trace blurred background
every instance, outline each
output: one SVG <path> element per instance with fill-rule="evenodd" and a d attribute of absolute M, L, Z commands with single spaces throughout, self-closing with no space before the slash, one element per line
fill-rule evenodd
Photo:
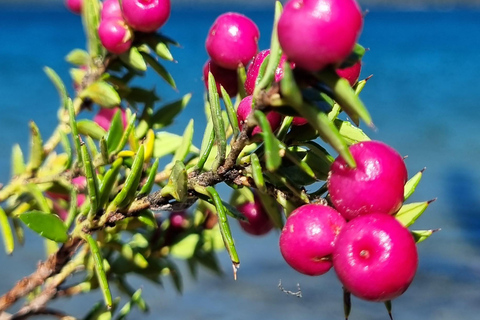
<path fill-rule="evenodd" d="M 382 1 L 360 1 L 363 10 L 368 10 L 360 43 L 369 49 L 364 58 L 361 79 L 373 74 L 361 96 L 372 115 L 378 130 L 365 129 L 371 138 L 386 142 L 408 157 L 406 162 L 411 176 L 426 166 L 424 177 L 410 201 L 422 201 L 438 198 L 415 225 L 416 229 L 442 229 L 425 242 L 419 244 L 420 266 L 415 280 L 407 292 L 392 303 L 396 319 L 476 319 L 480 313 L 480 171 L 478 164 L 480 156 L 480 89 L 478 80 L 480 76 L 480 0 Z M 172 285 L 166 280 L 164 288 L 154 287 L 140 279 L 135 279 L 135 285 L 143 287 L 145 298 L 152 309 L 147 316 L 135 314 L 131 318 L 158 319 L 343 319 L 343 312 L 341 287 L 333 272 L 315 278 L 299 275 L 285 264 L 278 250 L 278 233 L 273 232 L 265 237 L 254 238 L 241 232 L 236 223 L 231 223 L 242 263 L 238 280 L 233 282 L 228 255 L 224 252 L 219 254 L 226 276 L 219 278 L 206 271 L 201 273 L 197 282 L 184 272 L 184 295 L 176 294 Z M 24 151 L 28 144 L 28 122 L 34 119 L 44 137 L 50 136 L 60 102 L 57 93 L 41 69 L 46 65 L 56 70 L 65 82 L 69 83 L 69 66 L 63 57 L 74 48 L 84 48 L 85 43 L 80 17 L 67 11 L 60 0 L 12 1 L 0 1 L 0 168 L 0 182 L 8 182 L 10 173 L 10 151 L 14 143 L 20 143 Z M 242 12 L 256 22 L 261 32 L 260 49 L 268 49 L 273 18 L 273 1 L 204 1 L 172 0 L 173 13 L 161 32 L 179 41 L 183 47 L 172 50 L 177 63 L 165 64 L 177 81 L 178 92 L 174 91 L 150 73 L 144 79 L 146 87 L 155 88 L 164 101 L 168 102 L 188 92 L 193 92 L 193 98 L 186 110 L 171 127 L 174 132 L 181 133 L 191 116 L 195 119 L 196 145 L 200 144 L 204 126 L 202 66 L 207 59 L 204 43 L 208 29 L 218 15 L 226 11 Z M 28 233 L 26 246 L 7 256 L 0 251 L 0 293 L 4 293 L 18 280 L 34 270 L 38 260 L 44 259 L 44 249 L 37 235 Z M 382 304 L 363 302 L 354 298 L 351 319 L 389 319 Z M 57 301 L 54 306 L 68 310 L 78 317 L 84 316 L 86 308 L 102 298 L 99 291 L 79 299 Z M 299 282 L 304 298 L 287 295 L 277 288 L 280 279 L 287 290 L 295 291 Z"/>

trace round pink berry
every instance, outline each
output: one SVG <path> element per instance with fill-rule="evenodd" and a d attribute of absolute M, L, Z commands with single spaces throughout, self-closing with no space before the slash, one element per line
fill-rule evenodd
<path fill-rule="evenodd" d="M 244 98 L 239 104 L 237 110 L 237 116 L 239 123 L 240 129 L 242 130 L 244 124 L 248 117 L 252 112 L 252 108 L 253 96 L 249 95 Z M 270 111 L 266 116 L 272 130 L 275 131 L 280 125 L 282 120 L 282 116 L 278 113 L 274 111 Z M 259 126 L 255 126 L 252 132 L 252 136 L 263 131 Z"/>
<path fill-rule="evenodd" d="M 109 52 L 116 54 L 121 54 L 129 50 L 131 46 L 133 39 L 133 32 L 129 27 L 122 19 L 118 18 L 109 18 L 111 19 L 101 20 L 98 31 L 99 37 L 102 44 Z"/>
<path fill-rule="evenodd" d="M 254 22 L 244 15 L 237 13 L 230 12 L 221 15 L 216 19 L 209 31 L 206 41 L 206 48 L 207 52 L 213 61 L 224 68 L 231 69 L 237 69 L 239 65 L 246 66 L 258 51 L 258 42 L 260 35 L 258 28 Z"/>
<path fill-rule="evenodd" d="M 246 217 L 248 221 L 239 221 L 241 228 L 246 232 L 252 235 L 256 235 L 258 236 L 267 234 L 271 230 L 274 228 L 273 224 L 264 208 L 259 199 L 255 198 L 255 202 L 247 202 L 237 207 L 238 210 Z"/>
<path fill-rule="evenodd" d="M 262 64 L 270 53 L 270 49 L 266 49 L 261 51 L 255 55 L 251 63 L 249 64 L 244 85 L 247 95 L 252 95 L 257 84 L 257 79 L 259 74 L 260 68 Z M 273 81 L 278 82 L 283 78 L 284 69 L 283 71 L 283 66 L 286 60 L 286 56 L 282 55 L 280 59 L 278 67 L 275 71 L 275 76 Z"/>
<path fill-rule="evenodd" d="M 345 288 L 354 295 L 360 298 L 371 301 L 386 301 L 394 299 L 407 290 L 415 275 L 418 264 L 418 256 L 415 242 L 410 232 L 397 221 L 394 217 L 380 213 L 374 213 L 359 217 L 348 222 L 339 235 L 333 253 L 333 264 L 335 272 Z"/>
<path fill-rule="evenodd" d="M 356 163 L 356 168 L 349 167 L 341 156 L 337 157 L 332 164 L 327 183 L 330 199 L 336 209 L 348 220 L 352 219 L 360 215 L 376 212 L 391 214 L 396 213 L 402 205 L 404 198 L 404 186 L 407 180 L 407 170 L 403 159 L 399 153 L 391 147 L 382 142 L 376 141 L 366 141 L 352 145 L 349 149 Z"/>
<path fill-rule="evenodd" d="M 129 26 L 130 26 L 135 30 L 143 32 L 154 32 L 166 23 L 170 15 L 171 7 L 170 0 L 122 0 L 121 4 L 124 17 Z"/>
<path fill-rule="evenodd" d="M 355 85 L 359 78 L 361 70 L 361 61 L 358 61 L 353 65 L 349 67 L 341 69 L 337 69 L 336 71 L 339 76 L 346 79 L 351 84 L 349 85 L 353 87 Z"/>
<path fill-rule="evenodd" d="M 287 55 L 289 60 L 295 63 L 299 67 L 311 71 L 318 71 L 329 65 L 337 66 L 349 56 L 361 32 L 363 20 L 359 6 L 355 0 L 290 0 L 286 4 L 278 23 L 278 38 L 283 51 Z"/>
<path fill-rule="evenodd" d="M 105 0 L 103 3 L 101 13 L 101 20 L 103 20 L 111 18 L 119 18 L 123 20 L 123 17 L 119 0 Z"/>
<path fill-rule="evenodd" d="M 125 110 L 124 110 L 119 107 L 109 109 L 107 108 L 101 108 L 98 113 L 94 116 L 93 121 L 95 122 L 107 131 L 109 130 L 112 120 L 116 113 L 116 112 L 120 110 L 121 112 L 123 127 L 126 128 L 127 124 L 127 118 Z"/>
<path fill-rule="evenodd" d="M 308 123 L 308 120 L 302 117 L 297 116 L 293 118 L 292 122 L 292 126 L 302 126 Z"/>
<path fill-rule="evenodd" d="M 77 14 L 81 14 L 82 10 L 83 0 L 65 0 L 65 4 L 68 9 L 72 12 Z"/>
<path fill-rule="evenodd" d="M 324 274 L 332 267 L 332 255 L 338 235 L 346 224 L 345 220 L 337 211 L 330 207 L 320 204 L 306 204 L 294 210 L 288 218 L 284 227 L 281 233 L 279 243 L 282 256 L 291 267 L 301 273 L 313 276 Z"/>
<path fill-rule="evenodd" d="M 220 85 L 223 86 L 226 91 L 230 97 L 235 96 L 238 92 L 238 79 L 237 70 L 226 69 L 221 67 L 215 63 L 211 60 L 209 60 L 204 64 L 203 71 L 204 81 L 207 91 L 208 89 L 208 72 L 210 71 L 214 77 L 217 85 L 217 91 L 220 97 L 223 97 L 220 89 Z"/>

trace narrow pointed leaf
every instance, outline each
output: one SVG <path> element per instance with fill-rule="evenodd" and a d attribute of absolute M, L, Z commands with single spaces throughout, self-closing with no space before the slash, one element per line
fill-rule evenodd
<path fill-rule="evenodd" d="M 36 124 L 32 120 L 30 123 L 30 130 L 31 134 L 30 141 L 30 155 L 29 162 L 26 169 L 30 172 L 33 172 L 39 169 L 44 160 L 45 156 L 43 148 L 43 141 L 38 128 Z"/>
<path fill-rule="evenodd" d="M 415 230 L 411 231 L 412 234 L 417 244 L 421 242 L 422 242 L 428 238 L 435 232 L 439 231 L 441 229 L 432 229 L 430 230 Z"/>
<path fill-rule="evenodd" d="M 23 228 L 23 225 L 18 221 L 21 221 L 17 218 L 12 218 L 13 227 L 19 244 L 23 246 L 25 242 L 25 236 Z"/>
<path fill-rule="evenodd" d="M 128 51 L 120 55 L 119 56 L 121 61 L 136 70 L 141 71 L 143 72 L 147 70 L 147 66 L 145 61 L 142 55 L 139 51 L 138 48 L 132 46 Z"/>
<path fill-rule="evenodd" d="M 38 211 L 31 211 L 23 213 L 19 216 L 20 220 L 25 223 L 26 226 L 37 233 L 41 236 L 45 238 L 56 242 L 60 242 L 65 243 L 68 239 L 67 228 L 61 219 L 57 215 L 49 213 Z"/>
<path fill-rule="evenodd" d="M 385 301 L 384 304 L 386 308 L 389 315 L 389 318 L 392 320 L 393 320 L 392 311 L 392 304 L 391 300 L 387 300 L 389 301 Z"/>
<path fill-rule="evenodd" d="M 334 119 L 334 123 L 338 130 L 340 134 L 346 142 L 349 146 L 350 145 L 363 141 L 367 141 L 371 140 L 361 129 L 353 125 L 349 122 L 347 121 L 343 121 L 339 119 Z"/>
<path fill-rule="evenodd" d="M 96 175 L 94 166 L 91 159 L 90 154 L 85 143 L 81 147 L 83 162 L 84 169 L 86 180 L 88 195 L 90 202 L 90 210 L 88 216 L 89 220 L 93 220 L 99 208 L 99 194 L 98 179 Z"/>
<path fill-rule="evenodd" d="M 119 144 L 122 139 L 123 133 L 123 122 L 121 112 L 122 111 L 118 110 L 112 119 L 109 130 L 108 131 L 106 136 L 106 140 L 108 148 L 109 153 L 112 152 L 117 149 L 117 148 Z"/>
<path fill-rule="evenodd" d="M 194 121 L 195 120 L 191 119 L 188 124 L 184 131 L 181 145 L 180 146 L 175 153 L 172 162 L 174 163 L 177 161 L 181 161 L 183 162 L 189 153 L 191 148 L 194 131 Z"/>
<path fill-rule="evenodd" d="M 149 162 L 154 153 L 155 143 L 155 134 L 153 130 L 149 129 L 146 134 L 144 145 L 145 147 L 145 160 L 143 160 L 147 163 Z M 132 141 L 131 140 L 132 136 L 136 136 L 133 134 L 134 133 L 130 134 L 130 145 L 132 145 Z M 138 150 L 139 144 L 138 145 L 136 149 L 137 150 Z M 138 139 L 135 143 L 136 144 L 138 143 Z"/>
<path fill-rule="evenodd" d="M 161 77 L 174 89 L 176 89 L 176 85 L 174 80 L 170 73 L 167 70 L 167 69 L 154 58 L 148 54 L 143 52 L 141 53 L 146 62 L 152 67 L 157 74 Z"/>
<path fill-rule="evenodd" d="M 213 123 L 215 134 L 216 144 L 218 148 L 217 151 L 217 157 L 212 169 L 216 170 L 225 161 L 226 153 L 226 135 L 223 120 L 219 97 L 215 80 L 213 74 L 209 71 L 208 78 L 208 94 L 210 107 L 211 117 Z"/>
<path fill-rule="evenodd" d="M 327 68 L 317 74 L 318 78 L 326 84 L 332 91 L 334 98 L 356 125 L 359 125 L 358 119 L 362 119 L 368 126 L 373 126 L 372 118 L 363 103 L 355 93 L 347 80 L 339 76 L 333 68 Z"/>
<path fill-rule="evenodd" d="M 165 131 L 161 131 L 156 133 L 155 138 L 155 143 L 153 157 L 157 158 L 161 158 L 167 155 L 174 154 L 180 146 L 183 139 L 181 136 L 171 133 Z M 190 151 L 192 153 L 199 153 L 199 149 L 192 145 Z"/>
<path fill-rule="evenodd" d="M 96 58 L 101 55 L 102 55 L 104 50 L 99 38 L 98 33 L 98 28 L 100 20 L 100 0 L 84 0 L 82 6 L 82 15 L 83 25 L 85 29 L 85 33 L 87 36 L 87 46 L 89 53 L 92 58 Z"/>
<path fill-rule="evenodd" d="M 343 299 L 344 311 L 345 319 L 348 319 L 349 316 L 351 311 L 351 293 L 344 288 L 343 289 Z"/>
<path fill-rule="evenodd" d="M 407 181 L 404 187 L 404 200 L 406 200 L 413 194 L 423 175 L 425 168 L 424 168 Z"/>
<path fill-rule="evenodd" d="M 110 169 L 106 173 L 99 187 L 99 193 L 100 197 L 98 203 L 99 208 L 102 208 L 107 202 L 111 193 L 112 189 L 114 185 L 117 180 L 117 177 L 119 173 L 123 162 L 123 158 L 118 158 L 112 165 Z"/>
<path fill-rule="evenodd" d="M 60 130 L 59 132 L 61 144 L 67 156 L 67 161 L 65 164 L 65 169 L 70 169 L 73 162 L 73 152 L 72 148 L 71 143 L 67 135 L 64 131 Z"/>
<path fill-rule="evenodd" d="M 12 149 L 11 162 L 12 170 L 11 168 L 12 173 L 12 177 L 14 177 L 20 175 L 25 172 L 26 168 L 25 164 L 24 159 L 23 153 L 19 145 L 20 144 L 15 144 Z"/>
<path fill-rule="evenodd" d="M 240 262 L 238 256 L 233 238 L 231 232 L 227 216 L 223 205 L 220 197 L 216 190 L 213 187 L 209 186 L 206 189 L 215 205 L 218 214 L 220 231 L 227 251 L 230 257 L 232 264 L 234 275 L 234 279 L 236 279 L 236 272 L 240 265 Z"/>
<path fill-rule="evenodd" d="M 68 94 L 66 90 L 66 88 L 63 82 L 56 72 L 52 69 L 48 67 L 44 67 L 44 71 L 52 82 L 56 88 L 60 98 L 61 104 L 59 105 L 64 106 L 65 106 L 66 100 L 68 98 Z"/>
<path fill-rule="evenodd" d="M 129 119 L 128 125 L 125 129 L 117 146 L 113 152 L 113 154 L 115 154 L 121 151 L 126 145 L 133 130 L 135 126 L 136 116 L 134 113 Z M 122 127 L 123 125 L 123 120 L 122 122 Z"/>
<path fill-rule="evenodd" d="M 44 195 L 37 184 L 31 183 L 29 183 L 25 185 L 26 191 L 32 196 L 36 203 L 36 206 L 42 211 L 46 212 L 50 212 L 50 207 Z"/>
<path fill-rule="evenodd" d="M 263 170 L 261 166 L 260 161 L 258 157 L 255 153 L 251 153 L 251 160 L 252 176 L 256 186 L 260 191 L 265 193 L 267 191 L 266 188 L 264 179 L 263 174 Z"/>
<path fill-rule="evenodd" d="M 221 91 L 223 100 L 225 105 L 230 125 L 232 127 L 233 133 L 233 137 L 235 138 L 239 135 L 240 131 L 238 123 L 238 121 L 235 109 L 228 94 L 224 88 L 223 86 L 220 86 Z"/>
<path fill-rule="evenodd" d="M 153 164 L 150 169 L 149 174 L 145 183 L 142 187 L 140 191 L 139 195 L 146 195 L 150 193 L 155 183 L 155 178 L 157 171 L 159 163 L 159 159 L 157 158 Z"/>
<path fill-rule="evenodd" d="M 90 85 L 81 92 L 79 93 L 79 97 L 83 99 L 88 98 L 99 105 L 105 108 L 112 108 L 116 107 L 121 103 L 121 99 L 118 93 L 113 86 L 106 82 L 102 80 L 98 80 Z"/>
<path fill-rule="evenodd" d="M 71 133 L 73 138 L 74 144 L 78 159 L 78 163 L 81 165 L 83 161 L 81 151 L 81 146 L 80 139 L 78 134 L 78 130 L 76 120 L 76 116 L 73 104 L 70 98 L 67 101 L 67 107 L 69 114 L 69 124 L 71 129 Z"/>
<path fill-rule="evenodd" d="M 89 136 L 96 140 L 100 140 L 106 133 L 106 131 L 99 125 L 95 122 L 91 120 L 86 119 L 82 119 L 82 120 L 77 121 L 77 125 L 78 131 L 79 133 L 84 135 Z"/>
<path fill-rule="evenodd" d="M 180 99 L 164 106 L 153 114 L 150 121 L 154 129 L 160 129 L 165 127 L 171 124 L 173 120 L 186 106 L 190 100 L 193 94 L 186 94 Z"/>
<path fill-rule="evenodd" d="M 431 200 L 433 201 L 417 202 L 408 204 L 404 204 L 400 210 L 399 210 L 395 216 L 398 221 L 403 225 L 407 227 L 413 224 L 424 212 L 427 208 L 430 203 L 435 200 Z"/>
<path fill-rule="evenodd" d="M 66 61 L 72 64 L 79 66 L 83 66 L 88 65 L 90 61 L 90 57 L 88 53 L 84 50 L 78 49 L 73 49 L 66 57 Z"/>
<path fill-rule="evenodd" d="M 207 124 L 204 134 L 201 147 L 200 153 L 200 157 L 195 167 L 195 170 L 199 170 L 199 171 L 203 170 L 203 168 L 210 154 L 215 141 L 215 134 L 213 128 L 213 123 L 210 118 Z"/>
<path fill-rule="evenodd" d="M 95 239 L 89 234 L 85 234 L 85 239 L 86 239 L 91 251 L 94 263 L 95 269 L 99 284 L 103 294 L 105 303 L 107 308 L 111 308 L 113 304 L 112 297 L 109 287 L 107 277 L 104 269 L 103 260 L 100 250 Z"/>
<path fill-rule="evenodd" d="M 262 129 L 262 134 L 265 145 L 265 159 L 266 169 L 271 172 L 275 171 L 281 164 L 282 160 L 280 154 L 280 150 L 278 141 L 275 136 L 272 132 L 270 125 L 264 113 L 258 110 L 254 111 L 254 115 Z"/>
<path fill-rule="evenodd" d="M 142 176 L 143 167 L 144 159 L 144 146 L 142 145 L 139 149 L 136 155 L 132 165 L 131 170 L 126 180 L 123 188 L 114 200 L 114 203 L 118 203 L 118 207 L 122 208 L 130 204 L 134 200 L 137 188 L 138 188 L 140 180 Z"/>
<path fill-rule="evenodd" d="M 0 228 L 2 235 L 6 254 L 8 254 L 8 255 L 12 253 L 14 249 L 14 241 L 12 229 L 7 216 L 5 212 L 1 206 L 0 209 Z"/>
<path fill-rule="evenodd" d="M 188 178 L 184 163 L 180 161 L 176 161 L 173 167 L 168 183 L 161 191 L 161 195 L 165 197 L 166 196 L 171 195 L 175 199 L 180 202 L 184 201 L 187 195 L 187 186 Z"/>

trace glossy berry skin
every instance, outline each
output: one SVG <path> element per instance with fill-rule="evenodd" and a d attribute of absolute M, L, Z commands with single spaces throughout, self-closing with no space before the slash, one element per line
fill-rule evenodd
<path fill-rule="evenodd" d="M 242 131 L 244 123 L 252 111 L 252 106 L 253 96 L 249 95 L 244 98 L 239 104 L 237 110 L 237 117 L 239 122 L 239 126 Z M 282 120 L 282 116 L 277 112 L 271 111 L 266 116 L 272 130 L 275 131 L 280 125 Z M 255 126 L 252 132 L 252 136 L 263 131 L 259 126 Z"/>
<path fill-rule="evenodd" d="M 274 228 L 273 224 L 264 208 L 261 203 L 259 199 L 255 198 L 255 202 L 248 202 L 241 205 L 236 208 L 247 218 L 248 222 L 242 221 L 238 221 L 242 229 L 249 234 L 257 236 L 265 235 Z"/>
<path fill-rule="evenodd" d="M 334 269 L 343 286 L 355 296 L 370 301 L 386 301 L 394 299 L 407 290 L 415 275 L 418 264 L 418 255 L 415 242 L 409 231 L 392 216 L 379 213 L 372 213 L 351 220 L 339 234 L 333 253 L 333 263 Z"/>
<path fill-rule="evenodd" d="M 281 254 L 285 260 L 292 268 L 301 273 L 312 276 L 321 275 L 329 271 L 332 266 L 332 262 L 331 258 L 338 235 L 346 223 L 345 219 L 335 210 L 331 207 L 320 204 L 306 204 L 294 210 L 288 218 L 284 227 L 281 233 L 279 242 Z"/>
<path fill-rule="evenodd" d="M 116 54 L 121 54 L 129 50 L 131 46 L 133 39 L 133 33 L 129 26 L 120 18 L 109 18 L 111 19 L 101 20 L 98 30 L 99 37 L 102 44 L 109 52 Z"/>
<path fill-rule="evenodd" d="M 350 168 L 339 155 L 332 164 L 327 183 L 330 198 L 333 205 L 347 220 L 370 213 L 377 212 L 388 214 L 395 214 L 403 204 L 404 196 L 404 186 L 407 180 L 407 170 L 403 159 L 399 153 L 391 147 L 382 142 L 376 141 L 366 141 L 352 145 L 349 149 L 357 165 L 354 169 Z"/>
<path fill-rule="evenodd" d="M 278 39 L 285 55 L 300 68 L 311 71 L 318 71 L 329 65 L 336 67 L 349 56 L 361 32 L 363 20 L 359 6 L 355 0 L 290 0 L 286 4 L 278 23 Z"/>
<path fill-rule="evenodd" d="M 105 0 L 102 5 L 101 16 L 101 20 L 103 20 L 111 18 L 118 18 L 123 19 L 123 17 L 119 0 Z"/>
<path fill-rule="evenodd" d="M 210 71 L 214 77 L 216 81 L 217 85 L 217 91 L 220 97 L 223 97 L 220 89 L 220 85 L 223 86 L 226 91 L 229 95 L 231 97 L 235 96 L 238 92 L 238 79 L 237 70 L 232 70 L 221 67 L 215 63 L 211 60 L 208 60 L 205 64 L 203 68 L 203 76 L 206 89 L 208 90 L 208 72 Z"/>
<path fill-rule="evenodd" d="M 170 0 L 122 0 L 121 6 L 124 18 L 130 27 L 137 31 L 145 32 L 147 33 L 155 31 L 165 24 L 169 17 L 170 16 L 171 6 Z"/>
<path fill-rule="evenodd" d="M 65 3 L 66 7 L 72 12 L 77 14 L 81 14 L 82 10 L 83 0 L 66 0 Z"/>
<path fill-rule="evenodd" d="M 260 35 L 258 28 L 252 20 L 245 16 L 239 13 L 229 12 L 219 16 L 211 27 L 207 36 L 205 45 L 208 54 L 213 61 L 222 67 L 228 69 L 237 69 L 239 65 L 246 66 L 258 51 L 258 42 Z"/>
<path fill-rule="evenodd" d="M 119 107 L 109 109 L 107 108 L 101 108 L 98 113 L 94 116 L 93 121 L 95 122 L 105 130 L 108 131 L 113 118 L 118 110 L 121 110 L 121 112 L 123 127 L 125 129 L 127 125 L 127 118 L 125 110 L 124 110 Z"/>
<path fill-rule="evenodd" d="M 261 66 L 265 59 L 270 53 L 270 49 L 266 49 L 261 51 L 255 55 L 251 63 L 249 64 L 244 85 L 245 90 L 248 95 L 252 95 L 254 91 L 256 84 L 257 79 Z M 283 78 L 283 66 L 286 60 L 287 59 L 285 55 L 282 55 L 279 62 L 279 65 L 275 71 L 275 76 L 273 81 L 278 82 Z"/>
<path fill-rule="evenodd" d="M 355 85 L 359 78 L 361 70 L 361 61 L 358 61 L 353 65 L 349 67 L 341 69 L 336 69 L 336 73 L 341 77 L 346 79 L 352 87 Z"/>

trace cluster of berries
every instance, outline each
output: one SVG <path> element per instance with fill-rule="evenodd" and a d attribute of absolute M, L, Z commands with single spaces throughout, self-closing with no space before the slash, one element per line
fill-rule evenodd
<path fill-rule="evenodd" d="M 101 18 L 98 30 L 99 37 L 102 44 L 109 52 L 116 54 L 121 54 L 129 50 L 134 40 L 134 31 L 148 33 L 154 32 L 164 25 L 170 16 L 170 0 L 121 0 L 106 0 L 102 3 Z M 72 12 L 81 13 L 82 9 L 82 0 L 67 0 L 66 5 Z"/>

